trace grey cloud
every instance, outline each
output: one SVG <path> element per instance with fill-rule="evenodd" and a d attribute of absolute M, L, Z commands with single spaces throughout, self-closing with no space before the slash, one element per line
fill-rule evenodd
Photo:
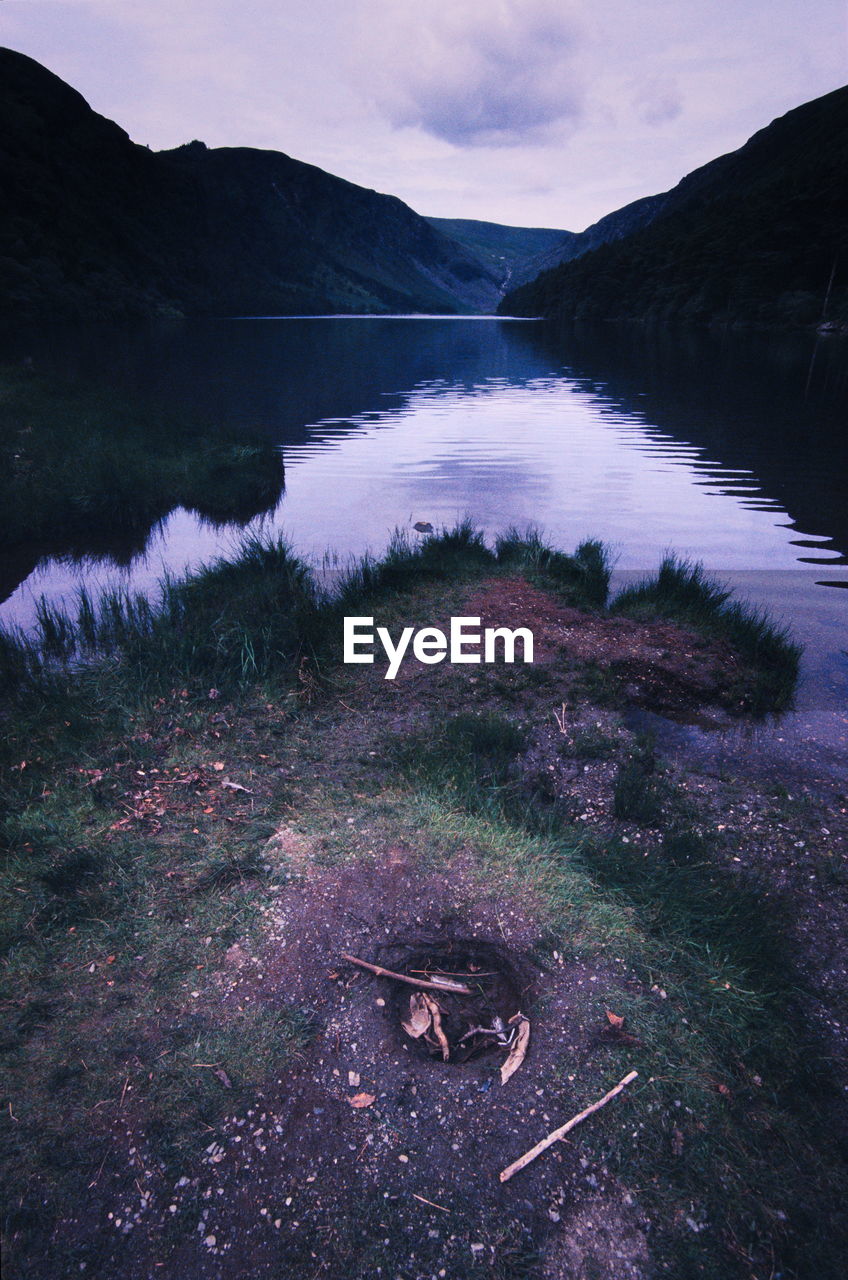
<path fill-rule="evenodd" d="M 566 7 L 547 0 L 435 0 L 416 8 L 373 0 L 365 6 L 368 39 L 357 46 L 357 63 L 368 76 L 378 108 L 393 125 L 415 127 L 457 146 L 502 145 L 531 141 L 556 122 L 578 120 L 582 107 L 582 91 L 572 58 L 579 43 L 578 27 Z"/>
<path fill-rule="evenodd" d="M 670 81 L 653 81 L 642 87 L 634 101 L 634 108 L 639 119 L 650 126 L 658 126 L 676 119 L 683 111 L 682 97 L 676 84 Z"/>

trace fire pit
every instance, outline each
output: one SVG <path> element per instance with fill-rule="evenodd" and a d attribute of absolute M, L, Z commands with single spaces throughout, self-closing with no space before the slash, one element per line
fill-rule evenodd
<path fill-rule="evenodd" d="M 507 1059 L 521 1040 L 525 1047 L 530 1028 L 521 1006 L 527 1007 L 536 973 L 527 961 L 514 956 L 505 946 L 477 938 L 436 938 L 384 945 L 380 950 L 379 965 L 366 965 L 390 980 L 391 994 L 388 1003 L 389 1014 L 407 1048 L 425 1058 L 457 1066 L 496 1052 Z"/>

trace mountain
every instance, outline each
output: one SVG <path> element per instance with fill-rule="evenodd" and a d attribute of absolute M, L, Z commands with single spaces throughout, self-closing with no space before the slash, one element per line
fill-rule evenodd
<path fill-rule="evenodd" d="M 468 248 L 501 277 L 503 291 L 512 291 L 522 284 L 531 282 L 544 271 L 577 258 L 605 243 L 623 238 L 651 221 L 662 211 L 668 198 L 667 194 L 642 198 L 607 215 L 581 233 L 549 229 L 514 227 L 472 220 L 427 218 L 432 225 Z"/>
<path fill-rule="evenodd" d="M 135 315 L 424 311 L 457 313 L 492 309 L 500 295 L 500 274 L 395 198 L 369 191 L 279 153 L 241 148 L 208 149 L 200 142 L 157 154 L 133 143 L 119 126 L 93 112 L 81 95 L 32 59 L 6 48 L 0 51 L 0 315 L 7 320 Z"/>
<path fill-rule="evenodd" d="M 427 221 L 437 230 L 463 245 L 487 265 L 506 288 L 535 278 L 542 269 L 563 260 L 570 243 L 581 238 L 570 232 L 552 229 L 515 227 L 483 221 L 462 219 L 446 219 L 427 217 Z"/>
<path fill-rule="evenodd" d="M 796 108 L 757 133 L 741 149 L 719 158 L 688 175 L 673 190 L 619 210 L 568 243 L 565 250 L 582 254 L 541 274 L 538 279 L 509 293 L 498 307 L 502 313 L 572 319 L 681 320 L 699 322 L 780 325 L 848 324 L 848 87 Z M 599 232 L 608 242 L 597 244 Z"/>
<path fill-rule="evenodd" d="M 605 216 L 580 233 L 566 232 L 528 265 L 534 266 L 533 279 L 543 271 L 580 257 L 601 245 L 623 238 L 651 222 L 663 209 L 668 197 L 668 192 L 655 196 L 643 197 Z M 518 283 L 528 283 L 528 279 Z"/>

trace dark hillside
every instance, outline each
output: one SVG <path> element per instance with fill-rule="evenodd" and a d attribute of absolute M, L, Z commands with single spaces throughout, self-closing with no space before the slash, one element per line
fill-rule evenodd
<path fill-rule="evenodd" d="M 745 146 L 693 172 L 661 199 L 663 204 L 647 226 L 541 275 L 536 281 L 508 295 L 501 307 L 506 312 L 583 319 L 683 320 L 701 322 L 807 325 L 826 321 L 848 323 L 848 189 L 845 178 L 848 155 L 848 89 L 841 89 L 792 111 L 755 135 Z"/>
<path fill-rule="evenodd" d="M 281 154 L 244 149 L 208 150 L 201 142 L 158 154 L 134 144 L 117 125 L 93 112 L 78 93 L 33 60 L 10 50 L 0 50 L 0 306 L 6 319 L 161 314 L 230 314 L 234 312 L 467 311 L 492 309 L 499 293 L 495 280 L 477 256 L 440 233 L 398 199 L 368 191 Z"/>
<path fill-rule="evenodd" d="M 649 223 L 662 212 L 668 199 L 668 192 L 660 195 L 641 198 L 603 217 L 580 233 L 569 233 L 535 260 L 535 276 L 562 263 L 576 259 L 606 243 L 622 239 Z"/>

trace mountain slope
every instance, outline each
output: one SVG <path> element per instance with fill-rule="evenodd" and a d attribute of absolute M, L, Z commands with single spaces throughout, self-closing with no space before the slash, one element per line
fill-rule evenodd
<path fill-rule="evenodd" d="M 848 188 L 845 177 L 848 154 L 848 89 L 838 90 L 792 111 L 753 136 L 740 150 L 718 158 L 687 176 L 674 190 L 649 200 L 646 225 L 540 275 L 538 279 L 506 296 L 499 309 L 505 313 L 542 315 L 566 319 L 680 319 L 696 321 L 767 324 L 815 324 L 825 318 L 837 323 L 848 323 Z"/>
<path fill-rule="evenodd" d="M 80 94 L 33 60 L 5 48 L 0 51 L 0 305 L 6 319 L 131 315 L 265 312 L 434 311 L 461 312 L 492 309 L 499 295 L 498 280 L 479 257 L 439 232 L 396 198 L 368 191 L 278 153 L 241 149 L 208 150 L 200 143 L 157 154 L 134 144 L 120 127 L 93 112 Z"/>
<path fill-rule="evenodd" d="M 564 237 L 535 258 L 533 278 L 543 271 L 580 257 L 604 244 L 621 239 L 648 224 L 663 211 L 670 193 L 664 193 L 656 196 L 644 197 L 606 215 L 580 233 L 565 233 Z"/>
<path fill-rule="evenodd" d="M 436 229 L 464 246 L 481 259 L 505 283 L 518 284 L 534 278 L 545 267 L 563 260 L 570 243 L 580 238 L 573 233 L 555 229 L 515 227 L 477 220 L 461 219 L 446 219 L 427 217 L 427 221 Z"/>

